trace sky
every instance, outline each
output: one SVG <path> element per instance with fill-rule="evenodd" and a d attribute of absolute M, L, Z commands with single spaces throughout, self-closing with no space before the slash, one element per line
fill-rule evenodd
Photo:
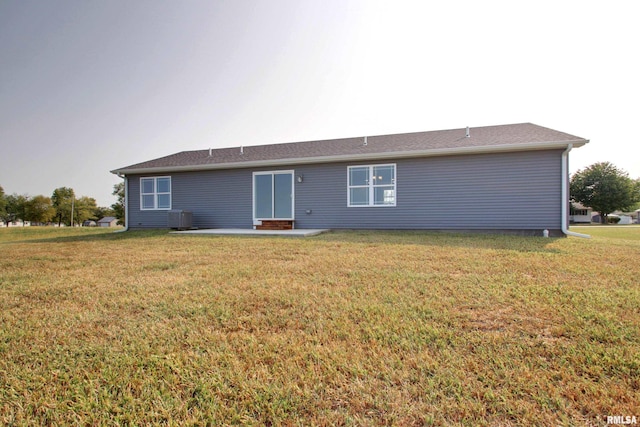
<path fill-rule="evenodd" d="M 570 172 L 606 160 L 640 179 L 639 131 L 640 67 L 636 0 L 596 1 L 588 0 L 486 1 L 266 0 L 106 0 L 0 0 L 0 183 L 6 194 L 49 195 L 58 187 L 72 187 L 77 196 L 94 197 L 100 207 L 114 204 L 113 186 L 122 180 L 109 171 L 180 151 L 496 125 L 529 122 L 588 139 L 591 143 L 570 152 Z"/>

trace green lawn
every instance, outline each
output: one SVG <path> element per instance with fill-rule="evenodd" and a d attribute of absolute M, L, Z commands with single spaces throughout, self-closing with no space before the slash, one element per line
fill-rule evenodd
<path fill-rule="evenodd" d="M 602 238 L 628 240 L 640 240 L 640 225 L 624 225 L 620 226 L 612 225 L 588 225 L 586 226 L 574 226 L 570 227 L 571 231 L 588 234 L 594 237 Z"/>
<path fill-rule="evenodd" d="M 418 232 L 334 232 L 310 238 L 223 237 L 170 235 L 165 231 L 115 233 L 102 229 L 33 228 L 0 230 L 0 425 L 439 425 L 494 426 L 527 425 L 606 425 L 606 415 L 640 416 L 640 227 L 571 228 L 594 235 L 592 239 L 555 239 Z"/>

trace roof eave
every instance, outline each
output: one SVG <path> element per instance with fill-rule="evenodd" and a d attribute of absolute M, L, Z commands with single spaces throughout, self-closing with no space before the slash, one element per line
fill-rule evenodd
<path fill-rule="evenodd" d="M 343 155 L 308 157 L 220 163 L 194 165 L 139 168 L 125 168 L 112 170 L 111 173 L 119 175 L 130 175 L 175 172 L 181 172 L 247 168 L 282 166 L 296 164 L 312 164 L 351 161 L 359 161 L 421 157 L 431 157 L 453 155 L 477 154 L 528 151 L 534 151 L 566 148 L 570 143 L 574 148 L 581 147 L 590 141 L 583 139 L 562 141 L 539 143 L 511 144 L 496 146 L 465 147 L 453 148 L 433 149 L 417 151 L 407 151 L 351 154 Z"/>

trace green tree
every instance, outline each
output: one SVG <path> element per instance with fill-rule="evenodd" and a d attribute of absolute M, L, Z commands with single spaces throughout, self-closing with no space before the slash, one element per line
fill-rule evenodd
<path fill-rule="evenodd" d="M 54 190 L 51 198 L 53 206 L 56 211 L 55 219 L 56 218 L 59 226 L 63 223 L 70 225 L 71 223 L 71 211 L 74 206 L 75 196 L 73 189 L 65 187 L 61 187 Z"/>
<path fill-rule="evenodd" d="M 39 223 L 46 223 L 53 220 L 56 214 L 56 210 L 53 206 L 50 198 L 42 195 L 38 195 L 33 197 L 26 201 L 25 208 L 25 219 L 32 222 Z"/>
<path fill-rule="evenodd" d="M 19 220 L 26 220 L 26 214 L 25 209 L 28 197 L 23 195 L 19 195 L 14 193 L 15 194 L 5 196 L 6 207 L 5 208 L 5 215 L 3 219 L 7 226 L 11 222 Z"/>
<path fill-rule="evenodd" d="M 114 189 L 112 195 L 117 196 L 117 202 L 111 205 L 115 217 L 118 218 L 118 223 L 124 226 L 125 222 L 125 192 L 124 181 L 114 185 Z"/>
<path fill-rule="evenodd" d="M 97 208 L 96 199 L 84 196 L 76 200 L 74 204 L 74 224 L 82 224 L 86 220 L 90 219 L 95 218 Z"/>
<path fill-rule="evenodd" d="M 618 210 L 623 211 L 632 209 L 640 200 L 640 187 L 637 182 L 631 179 L 626 172 L 618 168 L 609 162 L 599 162 L 575 173 L 571 179 L 570 186 L 571 199 L 591 208 L 599 213 L 603 224 L 607 223 L 609 214 Z"/>

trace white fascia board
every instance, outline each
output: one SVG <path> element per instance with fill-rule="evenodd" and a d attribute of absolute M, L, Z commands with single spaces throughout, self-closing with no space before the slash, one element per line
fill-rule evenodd
<path fill-rule="evenodd" d="M 540 143 L 510 144 L 495 146 L 467 147 L 435 149 L 412 151 L 384 152 L 312 157 L 277 159 L 198 165 L 177 166 L 131 169 L 120 169 L 111 171 L 111 173 L 124 175 L 198 171 L 263 167 L 341 162 L 350 161 L 360 161 L 443 156 L 450 155 L 480 154 L 510 152 L 547 150 L 552 149 L 565 149 L 569 143 L 578 148 L 590 141 L 581 139 L 573 141 L 564 141 Z"/>

